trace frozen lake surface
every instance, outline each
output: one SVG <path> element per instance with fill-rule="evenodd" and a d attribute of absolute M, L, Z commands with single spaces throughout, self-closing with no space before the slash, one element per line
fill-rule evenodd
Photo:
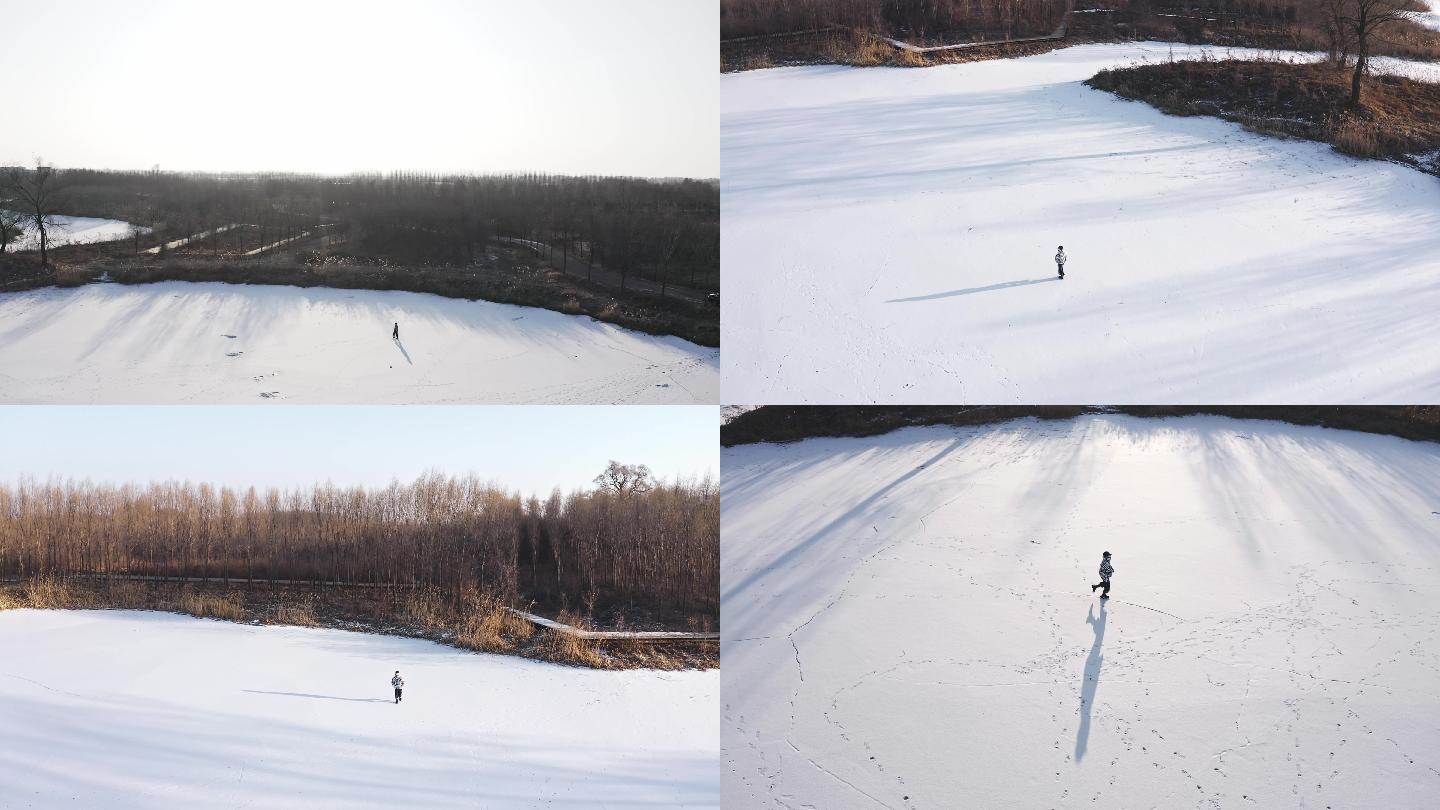
<path fill-rule="evenodd" d="M 718 807 L 718 672 L 592 671 L 510 657 L 469 653 L 424 641 L 330 630 L 242 625 L 145 611 L 0 611 L 0 718 L 0 808 L 102 807 L 129 810 L 167 807 L 264 808 L 590 808 Z M 406 681 L 403 704 L 393 704 L 388 680 L 398 668 Z"/>
<path fill-rule="evenodd" d="M 1174 117 L 1081 84 L 1101 69 L 1199 55 L 1201 48 L 1156 43 L 1075 46 L 1036 56 L 919 69 L 808 67 L 741 72 L 722 76 L 722 258 L 725 277 L 723 401 L 796 403 L 1127 402 L 1164 403 L 1434 401 L 1440 392 L 1440 198 L 1440 181 L 1404 165 L 1352 159 L 1323 144 L 1261 136 L 1212 117 Z M 1434 81 L 1440 66 L 1376 59 L 1379 69 Z M 1070 257 L 1065 281 L 1058 280 L 1052 258 L 1060 244 Z M 1213 57 L 1253 58 L 1254 51 L 1211 48 Z"/>
<path fill-rule="evenodd" d="M 650 336 L 584 317 L 540 309 L 406 292 L 166 282 L 143 285 L 92 284 L 73 289 L 45 289 L 0 295 L 0 402 L 59 403 L 248 403 L 265 399 L 303 403 L 407 404 L 420 403 L 714 404 L 718 399 L 720 351 L 673 337 Z M 394 322 L 400 322 L 400 342 L 390 339 Z"/>
<path fill-rule="evenodd" d="M 880 436 L 732 447 L 722 451 L 723 802 L 738 807 L 948 808 L 968 807 L 1287 808 L 1427 807 L 1440 788 L 1440 444 L 1273 422 L 1201 417 L 1166 419 L 1097 416 L 960 428 L 912 428 Z M 1115 554 L 1112 598 L 1104 605 L 1090 589 L 1104 550 Z"/>

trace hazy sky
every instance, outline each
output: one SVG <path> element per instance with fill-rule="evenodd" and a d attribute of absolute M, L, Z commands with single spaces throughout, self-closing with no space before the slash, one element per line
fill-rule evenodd
<path fill-rule="evenodd" d="M 718 3 L 714 0 L 225 0 L 66 0 L 62 2 L 0 0 L 0 76 L 9 77 L 0 136 L 0 165 L 27 163 L 38 156 L 63 167 L 237 171 L 270 170 L 333 173 L 367 170 L 504 171 L 718 177 Z"/>
<path fill-rule="evenodd" d="M 719 475 L 718 418 L 715 406 L 251 406 L 0 406 L 0 480 L 11 481 L 26 474 L 42 479 L 52 476 L 115 482 L 177 479 L 240 486 L 296 486 L 329 479 L 339 485 L 384 486 L 393 478 L 408 482 L 430 467 L 457 474 L 473 472 L 512 490 L 545 496 L 556 485 L 566 490 L 587 486 L 610 460 L 648 464 L 659 477 Z"/>

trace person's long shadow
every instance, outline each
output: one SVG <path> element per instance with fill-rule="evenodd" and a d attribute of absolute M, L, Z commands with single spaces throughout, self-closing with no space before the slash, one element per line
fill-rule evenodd
<path fill-rule="evenodd" d="M 1077 763 L 1082 759 L 1087 749 L 1093 705 L 1103 658 L 1102 646 L 1106 617 L 1105 603 L 1102 599 L 1098 619 L 1094 614 L 1094 605 L 1090 607 L 1086 622 L 1094 627 L 1094 642 L 1086 663 L 1081 693 L 1081 720 L 1077 734 L 1075 750 L 1075 759 Z"/>
<path fill-rule="evenodd" d="M 921 296 L 887 300 L 886 303 L 918 302 L 979 293 L 1003 289 L 1037 284 L 1060 280 L 1058 276 L 1052 276 L 1046 278 L 1012 281 L 980 287 L 967 288 Z"/>
<path fill-rule="evenodd" d="M 243 689 L 241 691 L 249 693 L 271 695 L 300 697 L 307 698 L 335 700 L 351 702 L 371 702 L 390 703 L 390 700 L 379 698 L 351 698 L 301 693 L 280 692 L 260 690 Z"/>
<path fill-rule="evenodd" d="M 413 365 L 411 358 L 400 339 L 397 338 L 393 340 L 400 350 L 408 363 Z"/>

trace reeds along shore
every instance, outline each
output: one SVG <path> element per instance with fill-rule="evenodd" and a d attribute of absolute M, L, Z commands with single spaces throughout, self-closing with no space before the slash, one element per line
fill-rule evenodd
<path fill-rule="evenodd" d="M 528 499 L 474 478 L 433 474 L 377 490 L 319 485 L 306 489 L 257 491 L 179 482 L 127 485 L 24 480 L 0 487 L 0 577 L 28 579 L 86 574 L 224 578 L 244 580 L 392 584 L 429 588 L 441 594 L 484 593 L 497 599 L 534 601 L 589 614 L 599 605 L 636 605 L 653 611 L 695 615 L 718 610 L 719 494 L 712 480 L 676 481 L 641 491 L 587 490 Z"/>

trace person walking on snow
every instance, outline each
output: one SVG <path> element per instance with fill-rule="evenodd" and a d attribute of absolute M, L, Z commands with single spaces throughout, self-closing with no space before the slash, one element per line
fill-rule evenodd
<path fill-rule="evenodd" d="M 393 329 L 392 334 L 392 339 L 398 341 L 399 339 L 398 322 L 396 322 Z"/>
<path fill-rule="evenodd" d="M 1101 595 L 1101 599 L 1109 599 L 1110 580 L 1114 570 L 1111 564 L 1111 553 L 1105 550 L 1099 568 L 1099 574 L 1102 582 L 1092 586 L 1092 595 L 1096 588 L 1104 587 Z"/>
<path fill-rule="evenodd" d="M 1055 256 L 1055 261 L 1057 265 L 1058 277 L 1063 280 L 1065 277 L 1064 266 L 1067 260 L 1063 245 L 1057 247 L 1057 252 Z"/>
<path fill-rule="evenodd" d="M 402 693 L 404 681 L 397 669 L 394 674 L 390 682 L 394 690 L 394 701 L 397 705 L 402 699 Z"/>

